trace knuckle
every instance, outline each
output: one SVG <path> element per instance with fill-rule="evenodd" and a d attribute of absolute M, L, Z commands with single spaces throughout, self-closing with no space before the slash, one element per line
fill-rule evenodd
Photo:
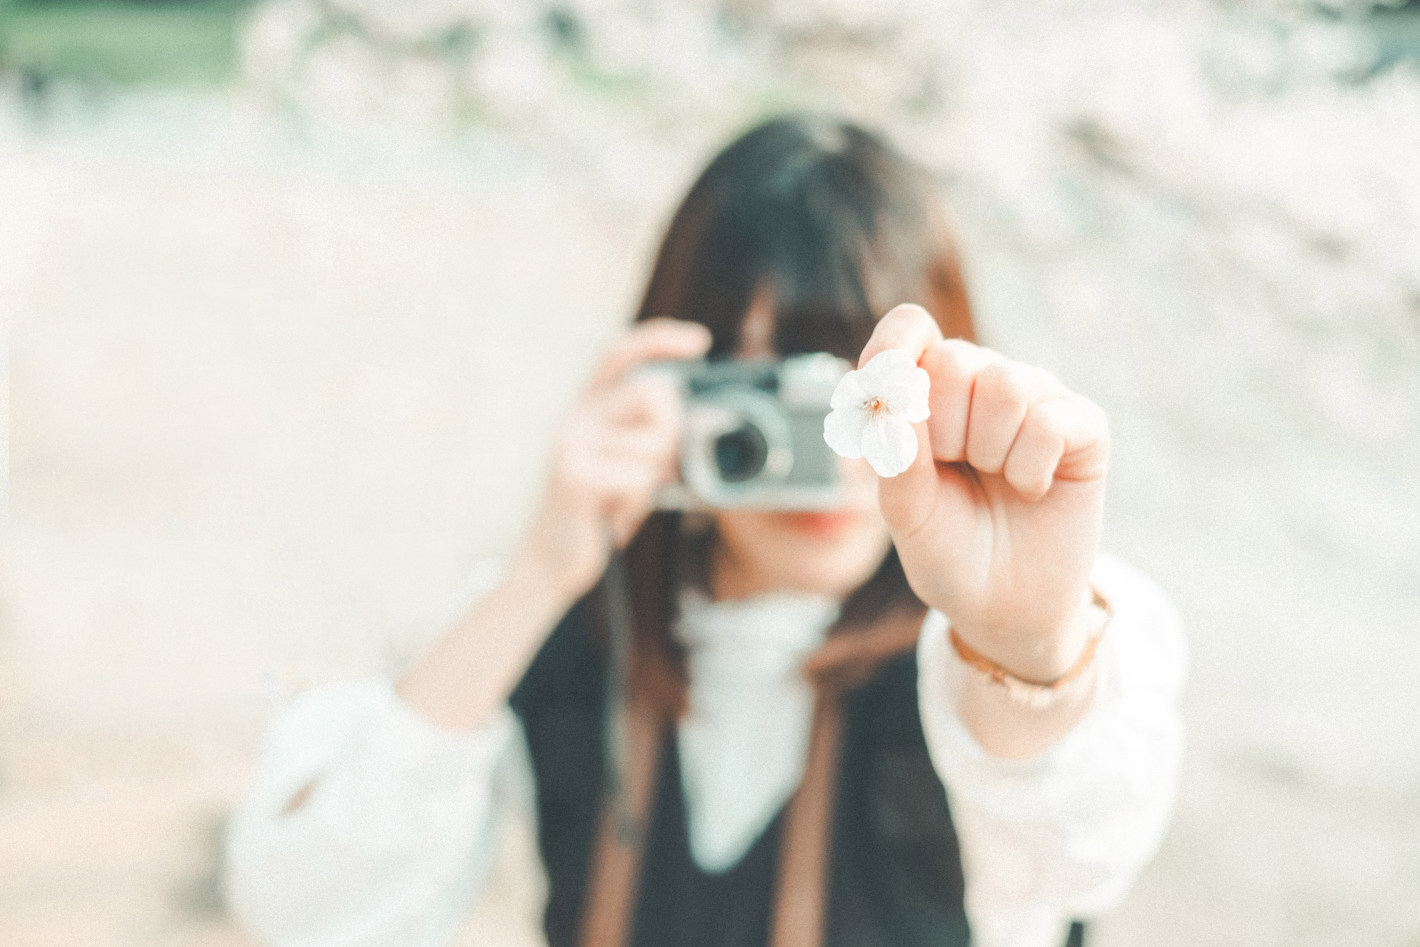
<path fill-rule="evenodd" d="M 1001 364 L 1003 377 L 1008 388 L 1013 394 L 1026 395 L 1041 385 L 1044 372 L 1021 363 L 1008 361 Z"/>
<path fill-rule="evenodd" d="M 1109 420 L 1107 414 L 1103 408 L 1091 400 L 1079 395 L 1072 395 L 1060 402 L 1057 412 L 1063 424 L 1067 415 L 1073 416 L 1082 430 L 1098 439 L 1107 440 L 1109 433 Z"/>
<path fill-rule="evenodd" d="M 1056 439 L 1061 438 L 1067 409 L 1057 401 L 1046 401 L 1032 406 L 1028 411 L 1024 423 L 1025 428 L 1039 438 Z"/>
<path fill-rule="evenodd" d="M 1003 386 L 1007 381 L 1010 375 L 1011 367 L 1009 362 L 1001 361 L 994 361 L 982 367 L 978 376 L 978 383 L 989 386 Z"/>
<path fill-rule="evenodd" d="M 966 340 L 957 338 L 943 339 L 935 345 L 947 356 L 962 365 L 974 364 L 982 361 L 986 354 L 986 350 Z"/>
<path fill-rule="evenodd" d="M 1023 405 L 1028 401 L 1029 383 L 1029 372 L 1023 367 L 1013 362 L 992 362 L 982 368 L 978 375 L 977 386 L 979 393 L 994 404 L 1011 405 Z"/>
<path fill-rule="evenodd" d="M 936 342 L 930 348 L 924 360 L 929 373 L 950 381 L 954 381 L 969 377 L 980 361 L 980 352 L 970 343 L 957 339 L 948 339 Z"/>

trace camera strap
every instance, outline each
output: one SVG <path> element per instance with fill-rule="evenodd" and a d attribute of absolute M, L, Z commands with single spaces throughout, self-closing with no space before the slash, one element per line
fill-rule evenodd
<path fill-rule="evenodd" d="M 819 947 L 824 941 L 833 833 L 844 718 L 844 698 L 873 675 L 883 662 L 915 648 L 925 609 L 896 609 L 866 630 L 831 636 L 805 664 L 804 671 L 815 687 L 815 702 L 804 774 L 783 815 L 769 947 Z"/>
<path fill-rule="evenodd" d="M 579 941 L 582 947 L 621 947 L 629 943 L 632 909 L 636 903 L 656 781 L 667 723 L 664 713 L 654 702 L 634 693 L 631 684 L 634 653 L 629 592 L 623 555 L 614 553 L 604 577 L 604 602 L 609 635 L 609 663 L 605 743 L 607 751 L 606 781 Z"/>

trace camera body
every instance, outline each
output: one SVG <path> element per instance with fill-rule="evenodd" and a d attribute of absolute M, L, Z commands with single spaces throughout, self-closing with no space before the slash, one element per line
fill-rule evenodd
<path fill-rule="evenodd" d="M 835 507 L 840 497 L 837 457 L 824 441 L 823 425 L 833 390 L 850 365 L 828 353 L 813 353 L 777 360 L 661 362 L 647 370 L 665 372 L 680 385 L 686 419 L 680 451 L 681 480 L 660 490 L 656 503 L 663 510 L 746 507 L 781 510 L 809 510 Z"/>

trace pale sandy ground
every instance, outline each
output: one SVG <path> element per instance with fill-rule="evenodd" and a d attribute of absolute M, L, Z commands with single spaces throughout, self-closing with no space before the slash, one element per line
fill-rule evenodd
<path fill-rule="evenodd" d="M 477 560 L 506 548 L 540 475 L 545 431 L 632 299 L 658 226 L 698 156 L 669 150 L 592 168 L 489 140 L 454 155 L 381 154 L 378 160 L 239 140 L 229 145 L 57 134 L 0 145 L 0 295 L 10 320 L 11 491 L 4 624 L 0 629 L 0 945 L 235 945 L 252 943 L 223 918 L 215 856 L 223 814 L 245 783 L 271 702 L 301 683 L 396 666 L 430 632 Z M 1006 349 L 1046 361 L 1111 408 L 1118 456 L 1107 544 L 1156 575 L 1178 601 L 1191 629 L 1190 749 L 1177 818 L 1161 853 L 1122 907 L 1098 927 L 1097 945 L 1420 945 L 1420 577 L 1420 501 L 1410 449 L 1397 454 L 1277 433 L 1286 389 L 1270 387 L 1277 365 L 1215 327 L 1083 333 L 1066 343 L 999 322 L 986 328 Z M 530 889 L 515 857 L 470 928 L 469 943 L 525 944 Z M 981 295 L 1010 293 L 986 279 Z M 1224 384 L 1217 404 L 1199 395 Z"/>

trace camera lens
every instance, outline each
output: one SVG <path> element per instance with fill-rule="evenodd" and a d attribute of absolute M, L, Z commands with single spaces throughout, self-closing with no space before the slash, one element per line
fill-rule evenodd
<path fill-rule="evenodd" d="M 728 483 L 740 483 L 755 477 L 763 470 L 768 457 L 769 445 L 759 427 L 746 423 L 733 430 L 718 436 L 714 442 L 714 459 L 720 477 Z"/>

